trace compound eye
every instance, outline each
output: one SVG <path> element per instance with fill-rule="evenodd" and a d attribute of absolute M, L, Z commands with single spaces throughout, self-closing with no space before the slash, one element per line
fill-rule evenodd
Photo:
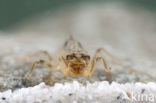
<path fill-rule="evenodd" d="M 67 55 L 66 58 L 68 60 L 72 60 L 74 57 L 71 55 Z"/>
<path fill-rule="evenodd" d="M 85 60 L 90 60 L 90 56 L 83 56 L 81 57 Z"/>

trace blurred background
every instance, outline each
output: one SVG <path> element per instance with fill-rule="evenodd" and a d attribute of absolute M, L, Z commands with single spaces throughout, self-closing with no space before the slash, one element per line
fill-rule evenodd
<path fill-rule="evenodd" d="M 156 23 L 155 16 L 156 6 L 156 2 L 152 0 L 95 0 L 60 0 L 16 0 L 12 1 L 6 0 L 0 0 L 0 30 L 2 35 L 10 34 L 13 40 L 18 37 L 24 42 L 20 37 L 21 36 L 26 39 L 25 37 L 30 38 L 28 43 L 36 40 L 42 42 L 47 40 L 42 38 L 52 39 L 57 37 L 61 42 L 71 34 L 76 38 L 82 42 L 87 40 L 87 37 L 89 40 L 87 44 L 86 42 L 87 46 L 90 40 L 90 45 L 103 46 L 102 44 L 109 45 L 116 48 L 133 52 L 129 57 L 133 56 L 134 52 L 138 55 L 144 55 L 142 56 L 148 55 L 149 59 L 155 60 L 156 54 L 155 56 L 156 48 L 154 45 L 156 42 L 155 38 L 156 36 Z M 41 45 L 45 43 L 40 43 L 37 45 Z M 49 48 L 42 48 L 47 50 Z M 39 40 L 40 37 L 43 40 Z M 53 43 L 48 45 L 53 45 L 54 41 Z"/>
<path fill-rule="evenodd" d="M 103 4 L 111 2 L 119 3 L 124 3 L 124 5 L 129 6 L 130 9 L 132 9 L 136 8 L 148 10 L 154 13 L 155 13 L 156 7 L 156 2 L 153 0 L 116 0 L 79 0 L 42 0 L 16 0 L 12 1 L 8 0 L 1 0 L 0 3 L 0 29 L 2 30 L 6 30 L 13 27 L 24 20 L 28 19 L 35 16 L 36 17 L 40 16 L 46 13 L 47 15 L 45 16 L 48 16 L 48 14 L 52 14 L 61 8 L 67 7 L 72 8 L 79 5 L 79 6 L 85 4 L 94 3 L 98 3 Z"/>
<path fill-rule="evenodd" d="M 135 68 L 139 71 L 142 71 L 154 76 L 155 76 L 156 72 L 156 30 L 156 1 L 152 0 L 87 0 L 0 0 L 0 57 L 1 69 L 0 74 L 4 74 L 5 69 L 5 74 L 12 75 L 12 72 L 19 76 L 20 72 L 17 73 L 17 70 L 21 70 L 22 73 L 25 74 L 29 69 L 31 65 L 16 67 L 20 63 L 13 60 L 13 57 L 23 56 L 34 53 L 39 50 L 46 50 L 52 54 L 56 58 L 56 54 L 59 47 L 69 35 L 73 35 L 74 38 L 79 41 L 83 44 L 85 49 L 92 55 L 98 47 L 102 47 L 106 48 L 110 53 L 119 59 L 126 65 L 131 66 Z M 142 82 L 155 80 L 147 77 L 143 78 L 142 76 L 138 77 L 131 75 L 126 75 L 125 72 L 123 74 L 121 67 L 116 66 L 106 55 L 103 56 L 108 60 L 108 64 L 112 66 L 112 70 L 115 81 L 122 82 L 142 81 Z M 27 71 L 23 72 L 21 68 L 25 68 Z M 18 69 L 15 71 L 12 69 Z"/>

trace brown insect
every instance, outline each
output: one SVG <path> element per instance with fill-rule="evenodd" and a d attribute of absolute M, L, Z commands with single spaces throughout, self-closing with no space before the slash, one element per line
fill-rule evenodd
<path fill-rule="evenodd" d="M 102 52 L 109 56 L 112 60 L 115 63 L 121 66 L 123 66 L 122 64 L 103 48 L 101 48 L 97 49 L 93 57 L 91 59 L 91 57 L 88 53 L 83 47 L 80 42 L 79 42 L 75 40 L 71 37 L 68 39 L 67 39 L 58 53 L 58 62 L 56 63 L 49 53 L 45 51 L 40 51 L 29 56 L 24 58 L 25 59 L 29 59 L 40 55 L 41 54 L 45 55 L 45 57 L 50 61 L 48 62 L 47 62 L 43 60 L 39 60 L 35 61 L 30 71 L 29 79 L 30 77 L 31 79 L 34 70 L 37 64 L 41 64 L 45 66 L 58 72 L 60 72 L 64 74 L 64 76 L 73 75 L 80 75 L 84 76 L 91 77 L 96 67 L 98 62 L 101 61 L 102 61 L 104 66 L 104 71 L 105 69 L 106 73 L 110 73 L 111 67 L 108 67 L 106 62 L 104 58 L 101 55 Z M 135 70 L 131 68 L 127 68 L 132 72 L 135 72 Z"/>

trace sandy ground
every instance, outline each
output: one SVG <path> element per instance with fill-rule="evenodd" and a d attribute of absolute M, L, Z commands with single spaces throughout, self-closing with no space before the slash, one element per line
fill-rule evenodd
<path fill-rule="evenodd" d="M 131 8 L 125 6 L 121 4 L 94 4 L 89 5 L 83 5 L 74 7 L 70 7 L 63 9 L 61 9 L 54 13 L 48 11 L 40 16 L 39 18 L 35 17 L 25 21 L 8 32 L 1 32 L 0 39 L 0 63 L 1 67 L 0 76 L 0 90 L 3 91 L 8 89 L 12 89 L 14 90 L 18 88 L 25 87 L 33 86 L 47 80 L 50 70 L 42 66 L 38 66 L 33 76 L 33 80 L 24 81 L 20 79 L 28 74 L 33 62 L 41 58 L 45 59 L 43 56 L 35 58 L 29 61 L 21 61 L 16 59 L 16 58 L 25 56 L 33 53 L 39 50 L 47 50 L 56 60 L 56 52 L 59 47 L 71 33 L 74 37 L 74 38 L 80 41 L 91 55 L 91 57 L 98 47 L 102 47 L 106 48 L 110 53 L 120 60 L 124 65 L 134 67 L 137 71 L 144 72 L 144 74 L 134 75 L 136 74 L 131 74 L 123 68 L 113 63 L 106 55 L 102 54 L 107 60 L 109 65 L 112 66 L 112 81 L 120 83 L 137 82 L 141 82 L 146 83 L 151 81 L 156 82 L 156 60 L 156 45 L 155 47 L 156 42 L 155 37 L 156 39 L 156 26 L 155 15 L 148 11 L 143 9 L 139 9 Z M 84 77 L 70 78 L 65 79 L 61 78 L 58 79 L 54 78 L 51 79 L 52 84 L 56 82 L 70 82 L 74 80 L 77 80 L 84 83 L 87 81 L 93 82 L 98 81 L 102 81 L 107 80 L 105 73 L 101 64 L 99 64 L 92 78 L 82 78 Z M 56 74 L 60 77 L 63 76 L 60 74 Z"/>

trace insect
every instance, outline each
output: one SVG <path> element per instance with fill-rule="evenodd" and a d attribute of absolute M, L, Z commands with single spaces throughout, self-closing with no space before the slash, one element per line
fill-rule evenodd
<path fill-rule="evenodd" d="M 58 62 L 56 63 L 51 55 L 46 51 L 41 51 L 37 52 L 32 55 L 25 57 L 25 59 L 28 59 L 39 56 L 41 54 L 45 56 L 48 60 L 48 62 L 44 60 L 38 60 L 34 62 L 30 71 L 29 78 L 31 78 L 33 74 L 35 68 L 37 64 L 41 64 L 47 67 L 56 71 L 56 72 L 60 72 L 64 74 L 65 77 L 71 75 L 77 76 L 78 75 L 89 77 L 91 77 L 97 65 L 97 63 L 101 61 L 103 64 L 105 72 L 109 74 L 111 70 L 111 67 L 108 67 L 107 64 L 106 60 L 104 58 L 101 54 L 101 53 L 105 53 L 106 55 L 110 57 L 113 62 L 121 66 L 123 66 L 121 63 L 108 52 L 103 48 L 101 48 L 97 49 L 95 53 L 91 59 L 91 57 L 88 52 L 87 52 L 79 41 L 76 41 L 72 36 L 66 40 L 62 46 L 58 53 Z M 135 70 L 131 68 L 128 68 L 131 72 L 135 72 Z"/>

